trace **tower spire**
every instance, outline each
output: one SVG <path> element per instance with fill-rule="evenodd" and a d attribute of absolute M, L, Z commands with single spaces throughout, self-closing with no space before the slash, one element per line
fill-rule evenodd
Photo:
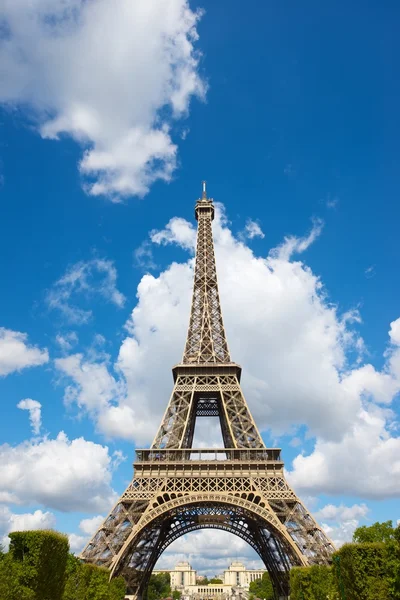
<path fill-rule="evenodd" d="M 206 183 L 206 182 L 204 179 L 202 182 L 202 200 L 207 200 Z"/>
<path fill-rule="evenodd" d="M 214 248 L 212 230 L 212 221 L 214 217 L 214 207 L 212 199 L 207 197 L 206 182 L 202 181 L 202 198 L 197 201 L 195 208 L 195 214 L 198 224 L 196 255 L 193 291 L 190 319 L 182 363 L 230 363 L 230 356 L 224 328 L 219 296 Z"/>

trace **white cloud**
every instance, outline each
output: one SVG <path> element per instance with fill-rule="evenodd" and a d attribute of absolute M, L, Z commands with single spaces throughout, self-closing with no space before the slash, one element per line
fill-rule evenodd
<path fill-rule="evenodd" d="M 16 446 L 4 444 L 0 447 L 0 494 L 12 495 L 15 502 L 26 505 L 36 504 L 62 511 L 82 511 L 86 512 L 108 510 L 115 500 L 116 495 L 111 486 L 113 459 L 108 452 L 108 448 L 81 438 L 69 440 L 63 431 L 54 439 L 47 439 L 26 441 Z"/>
<path fill-rule="evenodd" d="M 338 442 L 317 439 L 314 450 L 308 455 L 298 455 L 293 462 L 293 469 L 289 475 L 289 481 L 296 490 L 309 493 L 350 494 L 373 498 L 396 497 L 400 494 L 400 438 L 390 435 L 389 421 L 384 411 L 375 407 L 368 410 L 361 409 L 352 421 L 350 430 Z"/>
<path fill-rule="evenodd" d="M 53 513 L 49 512 L 43 512 L 39 509 L 32 513 L 27 513 L 17 514 L 10 511 L 8 507 L 0 505 L 0 544 L 6 549 L 8 549 L 9 542 L 8 533 L 16 531 L 34 530 L 41 529 L 50 529 L 55 527 L 56 519 Z"/>
<path fill-rule="evenodd" d="M 395 413 L 386 407 L 400 391 L 400 336 L 398 335 L 400 319 L 391 322 L 389 333 L 391 344 L 385 354 L 386 361 L 382 371 L 377 371 L 370 365 L 365 365 L 348 373 L 342 381 L 346 389 L 359 398 L 359 408 L 339 440 L 317 439 L 313 452 L 307 456 L 299 454 L 293 462 L 293 470 L 289 476 L 292 483 L 297 489 L 310 493 L 350 493 L 372 498 L 393 497 L 400 495 L 400 437 L 391 434 L 398 428 Z"/>
<path fill-rule="evenodd" d="M 255 221 L 251 219 L 248 219 L 244 230 L 241 234 L 241 239 L 247 238 L 252 239 L 256 237 L 264 238 L 265 236 L 259 224 Z"/>
<path fill-rule="evenodd" d="M 71 553 L 78 554 L 83 550 L 88 540 L 88 538 L 87 537 L 82 535 L 71 533 L 69 534 L 68 535 L 68 539 Z"/>
<path fill-rule="evenodd" d="M 399 318 L 391 323 L 390 324 L 390 329 L 389 334 L 391 342 L 396 346 L 400 346 L 400 318 Z"/>
<path fill-rule="evenodd" d="M 147 270 L 155 269 L 156 265 L 154 261 L 152 249 L 151 244 L 149 240 L 145 240 L 133 253 L 134 263 L 135 266 L 140 267 Z"/>
<path fill-rule="evenodd" d="M 346 324 L 338 318 L 336 310 L 325 302 L 321 283 L 301 262 L 289 262 L 287 256 L 296 251 L 304 251 L 318 233 L 320 225 L 315 225 L 311 234 L 304 239 L 288 238 L 284 244 L 291 246 L 290 252 L 281 248 L 266 259 L 256 257 L 246 245 L 235 239 L 226 225 L 223 215 L 218 211 L 214 231 L 221 298 L 231 355 L 244 366 L 243 386 L 258 423 L 263 429 L 272 425 L 278 430 L 285 430 L 292 424 L 306 423 L 314 432 L 323 431 L 328 436 L 339 436 L 347 425 L 349 410 L 356 411 L 358 399 L 342 392 L 338 370 L 345 366 L 345 339 L 348 335 Z M 138 287 L 138 302 L 127 325 L 131 335 L 123 341 L 117 363 L 125 377 L 128 388 L 126 403 L 133 408 L 141 406 L 143 420 L 148 420 L 147 430 L 149 436 L 154 433 L 166 403 L 171 380 L 165 366 L 166 358 L 172 364 L 180 361 L 188 322 L 194 261 L 190 259 L 186 264 L 173 263 L 157 277 L 145 274 Z M 152 240 L 158 243 L 175 243 L 192 250 L 195 238 L 193 225 L 181 219 L 172 219 L 165 230 L 152 234 Z"/>
<path fill-rule="evenodd" d="M 44 138 L 58 139 L 65 133 L 86 148 L 79 166 L 87 192 L 94 195 L 106 194 L 116 202 L 129 195 L 144 196 L 153 182 L 159 179 L 169 182 L 176 165 L 177 147 L 172 140 L 173 125 L 188 112 L 192 95 L 203 96 L 206 89 L 198 74 L 199 57 L 193 46 L 198 38 L 196 27 L 200 14 L 190 10 L 187 0 L 166 0 L 160 3 L 156 0 L 121 0 L 116 3 L 112 0 L 72 0 L 67 3 L 63 0 L 5 0 L 2 11 L 3 27 L 8 35 L 3 37 L 0 54 L 1 89 L 0 102 L 9 105 L 19 105 L 30 116 L 33 109 L 38 130 Z"/>
<path fill-rule="evenodd" d="M 79 528 L 83 535 L 74 533 L 68 534 L 71 552 L 76 553 L 81 552 L 84 547 L 91 537 L 92 537 L 104 520 L 104 516 L 98 515 L 91 518 L 80 520 Z"/>
<path fill-rule="evenodd" d="M 371 265 L 364 270 L 364 273 L 366 278 L 369 279 L 375 276 L 376 274 L 376 272 L 375 265 Z"/>
<path fill-rule="evenodd" d="M 56 335 L 56 343 L 60 346 L 61 350 L 65 352 L 71 350 L 74 345 L 78 343 L 78 337 L 76 333 L 77 332 L 72 331 L 68 332 L 63 335 L 59 334 Z"/>
<path fill-rule="evenodd" d="M 352 540 L 355 529 L 360 525 L 357 519 L 349 520 L 334 524 L 330 524 L 322 523 L 321 526 L 328 536 L 332 541 L 335 547 L 338 548 L 345 543 L 353 541 Z"/>
<path fill-rule="evenodd" d="M 363 518 L 369 513 L 369 509 L 365 503 L 361 504 L 355 504 L 351 506 L 346 506 L 342 504 L 338 506 L 331 504 L 326 505 L 313 515 L 319 520 L 325 520 L 341 522 Z"/>
<path fill-rule="evenodd" d="M 89 536 L 93 535 L 97 531 L 98 527 L 102 524 L 104 520 L 104 516 L 98 515 L 91 518 L 85 519 L 80 522 L 79 527 L 83 533 Z"/>
<path fill-rule="evenodd" d="M 313 225 L 311 231 L 307 236 L 301 237 L 291 235 L 285 237 L 283 243 L 278 248 L 274 250 L 272 254 L 278 258 L 284 260 L 288 260 L 296 253 L 301 253 L 307 250 L 312 243 L 320 236 L 324 223 L 321 219 L 315 218 L 313 221 Z"/>
<path fill-rule="evenodd" d="M 251 410 L 261 430 L 272 428 L 273 435 L 290 432 L 294 436 L 299 426 L 306 426 L 306 437 L 316 437 L 316 446 L 310 456 L 298 455 L 289 476 L 293 484 L 300 492 L 316 494 L 320 492 L 362 494 L 383 497 L 399 493 L 398 460 L 400 438 L 394 436 L 396 423 L 389 407 L 400 387 L 399 319 L 391 325 L 390 342 L 381 371 L 362 361 L 365 351 L 363 340 L 356 331 L 362 321 L 357 311 L 349 310 L 342 315 L 330 301 L 320 279 L 302 262 L 292 259 L 294 253 L 304 252 L 321 232 L 322 222 L 315 221 L 310 234 L 302 238 L 290 236 L 265 258 L 256 256 L 244 242 L 234 237 L 228 226 L 220 205 L 216 205 L 214 232 L 221 300 L 231 357 L 243 366 L 242 385 Z M 189 316 L 194 260 L 195 231 L 193 225 L 180 218 L 170 220 L 165 230 L 150 234 L 153 244 L 176 244 L 189 251 L 189 259 L 183 263 L 174 262 L 157 276 L 143 275 L 137 291 L 137 303 L 127 324 L 128 335 L 122 342 L 113 374 L 108 360 L 94 361 L 88 356 L 74 355 L 57 364 L 73 381 L 66 395 L 94 417 L 99 430 L 110 436 L 134 439 L 137 444 L 148 444 L 155 434 L 169 397 L 173 382 L 168 368 L 181 360 Z"/>
<path fill-rule="evenodd" d="M 333 542 L 336 547 L 340 547 L 344 543 L 352 541 L 353 534 L 355 530 L 360 524 L 360 520 L 365 519 L 370 510 L 365 503 L 361 504 L 355 504 L 351 506 L 329 504 L 325 506 L 318 511 L 314 515 L 317 520 Z"/>
<path fill-rule="evenodd" d="M 20 371 L 25 368 L 35 366 L 39 366 L 48 362 L 49 358 L 47 349 L 41 349 L 35 346 L 32 346 L 27 343 L 27 334 L 0 327 L 0 376 L 5 376 L 16 371 Z"/>
<path fill-rule="evenodd" d="M 153 231 L 150 235 L 151 241 L 154 243 L 164 245 L 174 243 L 188 250 L 194 250 L 196 241 L 196 231 L 192 223 L 187 222 L 184 218 L 174 217 L 169 221 L 164 230 L 158 231 Z"/>
<path fill-rule="evenodd" d="M 52 287 L 48 292 L 46 298 L 49 308 L 59 310 L 68 321 L 75 324 L 85 324 L 93 317 L 91 309 L 83 309 L 71 303 L 71 299 L 77 296 L 89 298 L 96 294 L 101 296 L 107 301 L 120 308 L 124 306 L 126 298 L 117 288 L 117 272 L 112 261 L 97 258 L 86 262 L 82 261 L 75 264 L 68 268 L 66 272 Z M 72 332 L 66 337 L 58 336 L 57 341 L 66 350 L 68 345 L 76 341 L 76 335 Z"/>
<path fill-rule="evenodd" d="M 33 432 L 36 436 L 40 433 L 41 425 L 41 403 L 37 401 L 28 398 L 20 401 L 17 406 L 19 408 L 23 410 L 29 410 L 29 416 Z"/>

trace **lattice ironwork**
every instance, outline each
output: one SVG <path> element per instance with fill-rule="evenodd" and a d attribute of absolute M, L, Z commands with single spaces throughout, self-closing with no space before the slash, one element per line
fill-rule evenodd
<path fill-rule="evenodd" d="M 203 185 L 203 197 L 197 202 L 195 211 L 198 222 L 198 232 L 193 295 L 189 329 L 182 362 L 173 368 L 174 386 L 169 403 L 151 448 L 136 451 L 134 478 L 80 556 L 86 561 L 109 567 L 112 576 L 122 574 L 126 580 L 129 598 L 141 599 L 156 561 L 170 543 L 185 533 L 206 527 L 220 529 L 234 533 L 249 543 L 258 553 L 270 573 L 277 596 L 288 596 L 288 572 L 291 565 L 329 564 L 334 547 L 286 481 L 279 448 L 265 448 L 240 386 L 241 367 L 230 360 L 220 306 L 212 234 L 214 207 Z M 221 449 L 192 449 L 196 417 L 219 417 L 224 445 Z"/>

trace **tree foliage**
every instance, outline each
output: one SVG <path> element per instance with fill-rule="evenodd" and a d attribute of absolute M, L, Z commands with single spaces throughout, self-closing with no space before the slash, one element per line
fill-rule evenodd
<path fill-rule="evenodd" d="M 222 584 L 223 582 L 220 578 L 214 577 L 212 578 L 208 581 L 208 583 L 213 584 Z"/>
<path fill-rule="evenodd" d="M 339 600 L 339 597 L 332 573 L 332 568 L 327 566 L 315 566 L 309 567 L 299 567 L 291 569 L 290 578 L 291 594 L 290 596 L 291 600 Z"/>
<path fill-rule="evenodd" d="M 160 574 L 151 575 L 147 590 L 147 600 L 159 600 L 171 596 L 170 576 L 169 573 L 158 573 Z"/>
<path fill-rule="evenodd" d="M 61 600 L 63 595 L 65 580 L 65 574 L 69 548 L 68 540 L 65 536 L 54 531 L 31 531 L 15 532 L 8 534 L 11 540 L 9 554 L 14 565 L 14 572 L 21 586 L 27 588 L 33 592 L 32 598 L 36 600 Z"/>
<path fill-rule="evenodd" d="M 88 564 L 83 564 L 75 557 L 70 554 L 68 562 L 66 582 L 63 600 L 123 600 L 126 592 L 126 588 L 124 580 L 120 577 L 109 580 L 110 573 L 107 569 Z"/>
<path fill-rule="evenodd" d="M 370 526 L 363 526 L 359 527 L 354 531 L 353 538 L 353 542 L 358 543 L 386 543 L 395 539 L 395 532 L 392 521 L 390 520 L 382 523 L 377 522 Z"/>
<path fill-rule="evenodd" d="M 400 524 L 394 531 L 393 536 L 393 540 L 390 540 L 386 545 L 386 554 L 387 576 L 390 598 L 394 600 L 400 600 Z"/>
<path fill-rule="evenodd" d="M 67 537 L 52 531 L 29 531 L 11 533 L 10 552 L 0 555 L 0 600 L 123 600 L 126 592 L 125 581 L 121 578 L 116 578 L 109 582 L 109 570 L 92 565 L 83 564 L 74 556 L 68 553 L 69 547 Z"/>
<path fill-rule="evenodd" d="M 339 551 L 334 554 L 333 565 L 334 563 L 334 574 L 337 587 L 345 596 L 347 600 L 389 600 L 389 583 L 387 579 L 386 548 L 383 543 L 363 543 L 361 544 L 345 544 Z"/>
<path fill-rule="evenodd" d="M 23 572 L 22 565 L 18 562 L 13 561 L 10 554 L 4 554 L 0 560 L 0 596 L 1 600 L 35 600 L 36 597 L 34 591 L 30 589 L 23 584 Z"/>
<path fill-rule="evenodd" d="M 268 600 L 274 600 L 274 594 L 273 585 L 269 575 L 266 571 L 262 577 L 251 582 L 249 588 L 250 594 L 254 595 L 257 598 Z"/>
<path fill-rule="evenodd" d="M 359 527 L 354 534 L 354 541 L 359 539 L 360 543 L 345 544 L 342 548 L 333 555 L 333 567 L 319 566 L 292 569 L 290 575 L 291 591 L 290 600 L 400 600 L 400 526 L 393 529 L 391 520 L 384 523 L 376 523 L 369 527 Z"/>

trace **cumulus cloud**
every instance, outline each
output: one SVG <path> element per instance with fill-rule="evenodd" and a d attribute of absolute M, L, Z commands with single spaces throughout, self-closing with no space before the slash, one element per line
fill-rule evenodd
<path fill-rule="evenodd" d="M 24 368 L 43 365 L 48 362 L 49 358 L 47 349 L 41 349 L 35 346 L 27 344 L 28 335 L 27 334 L 0 327 L 0 377 L 8 375 L 13 372 L 23 370 Z"/>
<path fill-rule="evenodd" d="M 4 34 L 0 45 L 1 103 L 13 106 L 18 104 L 32 119 L 32 112 L 38 129 L 43 138 L 58 139 L 65 133 L 82 145 L 84 152 L 79 167 L 87 192 L 94 195 L 107 195 L 116 202 L 129 195 L 145 196 L 154 180 L 170 181 L 176 165 L 177 147 L 172 138 L 179 120 L 187 114 L 191 97 L 204 97 L 205 87 L 198 73 L 199 56 L 194 46 L 198 38 L 196 27 L 200 14 L 190 10 L 187 0 L 167 0 L 160 3 L 156 0 L 121 0 L 116 3 L 112 0 L 72 0 L 67 3 L 63 0 L 6 0 L 3 4 L 2 19 Z"/>
<path fill-rule="evenodd" d="M 40 433 L 41 425 L 41 403 L 37 401 L 28 398 L 20 401 L 17 406 L 19 408 L 23 410 L 29 410 L 29 416 L 33 432 L 36 436 Z"/>
<path fill-rule="evenodd" d="M 126 298 L 117 288 L 117 271 L 112 261 L 97 258 L 86 262 L 81 261 L 69 267 L 64 275 L 57 281 L 47 293 L 46 300 L 50 309 L 57 310 L 70 322 L 78 325 L 86 323 L 92 318 L 92 309 L 84 309 L 72 303 L 73 298 L 81 297 L 90 298 L 94 295 L 99 295 L 109 302 L 120 308 L 124 306 Z M 58 335 L 57 340 L 64 350 L 76 342 L 76 334 L 72 332 L 63 337 Z"/>
<path fill-rule="evenodd" d="M 327 504 L 314 515 L 319 520 L 325 520 L 342 522 L 366 517 L 369 511 L 369 509 L 365 503 L 361 504 L 355 504 L 351 506 Z"/>
<path fill-rule="evenodd" d="M 361 409 L 352 422 L 350 430 L 346 432 L 343 438 L 335 442 L 321 439 L 317 439 L 314 450 L 308 455 L 298 455 L 293 462 L 293 469 L 289 474 L 289 480 L 296 490 L 307 493 L 352 494 L 370 498 L 397 497 L 400 493 L 400 438 L 392 436 L 385 413 L 376 408 L 370 408 L 369 410 Z"/>
<path fill-rule="evenodd" d="M 360 521 L 365 519 L 370 510 L 365 503 L 361 504 L 355 504 L 351 506 L 329 504 L 320 509 L 315 515 L 324 530 L 337 548 L 347 542 L 351 542 L 353 537 L 354 532 L 360 524 Z"/>
<path fill-rule="evenodd" d="M 108 510 L 116 499 L 116 494 L 111 487 L 112 471 L 114 467 L 113 458 L 109 453 L 108 448 L 81 438 L 69 440 L 63 431 L 54 439 L 29 440 L 15 446 L 4 444 L 0 446 L 0 495 L 4 494 L 17 503 L 27 505 L 38 504 L 61 511 L 77 511 L 88 512 Z"/>
<path fill-rule="evenodd" d="M 12 513 L 8 507 L 0 505 L 0 544 L 6 549 L 8 549 L 9 542 L 8 533 L 16 531 L 34 530 L 41 529 L 50 529 L 55 527 L 56 521 L 55 515 L 50 512 L 45 512 L 38 510 L 32 513 L 24 513 L 20 514 Z"/>
<path fill-rule="evenodd" d="M 92 537 L 104 520 L 104 516 L 99 515 L 91 518 L 84 519 L 80 521 L 79 526 L 80 531 L 81 529 L 81 534 L 72 533 L 68 535 L 70 547 L 71 552 L 76 553 L 81 552 L 84 547 L 91 537 Z"/>
<path fill-rule="evenodd" d="M 194 250 L 196 241 L 196 230 L 193 224 L 182 218 L 174 217 L 169 221 L 164 230 L 154 231 L 150 234 L 151 241 L 159 245 L 166 245 L 172 243 L 182 247 L 183 248 L 189 250 Z"/>
<path fill-rule="evenodd" d="M 221 300 L 231 356 L 243 366 L 242 385 L 250 408 L 261 431 L 271 430 L 274 436 L 286 433 L 296 434 L 299 427 L 304 426 L 307 436 L 316 438 L 314 451 L 308 456 L 298 455 L 288 475 L 293 485 L 302 492 L 313 494 L 320 492 L 362 494 L 382 497 L 399 493 L 400 479 L 398 475 L 399 438 L 395 436 L 395 421 L 390 406 L 400 387 L 399 320 L 392 323 L 389 343 L 381 370 L 364 361 L 364 343 L 358 332 L 361 322 L 359 312 L 351 310 L 341 313 L 331 301 L 320 279 L 295 255 L 306 251 L 321 233 L 322 222 L 315 220 L 309 234 L 303 237 L 289 236 L 265 257 L 256 256 L 244 241 L 232 235 L 221 206 L 217 205 L 214 234 Z M 188 323 L 194 264 L 195 227 L 181 218 L 174 218 L 163 230 L 151 233 L 150 240 L 154 247 L 172 243 L 188 251 L 188 259 L 183 262 L 173 262 L 157 276 L 149 274 L 143 275 L 137 290 L 137 302 L 126 325 L 128 334 L 122 342 L 116 362 L 93 360 L 89 356 L 73 355 L 55 363 L 70 379 L 65 397 L 93 416 L 98 429 L 109 436 L 130 439 L 141 445 L 150 443 L 155 434 L 172 388 L 172 379 L 168 368 L 181 360 Z M 214 438 L 206 442 L 215 444 L 213 428 L 199 428 L 196 433 L 204 431 Z"/>
<path fill-rule="evenodd" d="M 70 549 L 70 551 L 74 554 L 79 554 L 85 546 L 88 540 L 89 539 L 85 536 L 79 534 L 72 533 L 68 534 L 68 538 Z"/>

